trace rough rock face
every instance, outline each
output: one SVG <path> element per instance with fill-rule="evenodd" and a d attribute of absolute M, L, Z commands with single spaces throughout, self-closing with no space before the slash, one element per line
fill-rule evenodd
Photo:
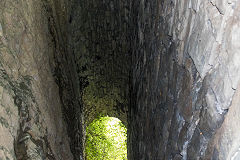
<path fill-rule="evenodd" d="M 207 159 L 222 160 L 240 160 L 239 116 L 240 90 L 240 43 L 238 43 L 240 35 L 240 2 L 236 0 L 137 0 L 122 1 L 108 0 L 0 0 L 0 159 L 69 160 L 73 159 L 80 160 L 84 158 L 85 125 L 100 114 L 115 116 L 128 123 L 128 158 L 135 160 L 160 160 L 164 159 L 183 160 Z M 130 85 L 130 106 L 126 109 L 128 90 Z M 128 61 L 131 54 L 131 63 Z"/>
<path fill-rule="evenodd" d="M 85 126 L 100 114 L 118 117 L 126 124 L 127 122 L 127 114 L 126 114 L 128 99 L 126 99 L 128 88 L 129 45 L 126 40 L 128 36 L 127 32 L 128 2 L 109 1 L 49 0 L 20 1 L 4 0 L 0 2 L 0 47 L 0 95 L 1 99 L 0 116 L 0 159 L 57 159 L 68 160 L 75 159 L 77 160 L 84 159 L 84 146 L 85 134 L 84 130 Z M 110 105 L 101 108 L 84 104 L 82 99 L 84 89 L 94 82 L 96 87 L 102 81 L 106 83 L 104 86 L 100 87 L 99 92 L 104 90 L 108 94 L 106 100 Z M 112 97 L 115 97 L 115 102 L 111 102 Z M 93 104 L 102 103 L 102 101 L 98 101 Z M 96 93 L 100 98 L 100 94 Z"/>
<path fill-rule="evenodd" d="M 55 25 L 59 32 L 65 26 L 63 25 L 61 29 L 58 25 L 63 24 L 67 14 L 67 4 L 63 1 L 41 1 L 37 0 L 29 1 L 22 0 L 18 1 L 12 0 L 1 0 L 0 3 L 0 160 L 16 159 L 23 160 L 27 159 L 46 160 L 59 159 L 60 160 L 74 159 L 70 149 L 69 140 L 66 128 L 66 124 L 63 120 L 63 115 L 61 101 L 59 94 L 59 88 L 55 82 L 54 73 L 55 63 L 54 56 L 61 50 L 55 46 L 60 46 L 60 42 L 53 41 L 60 37 L 53 37 L 51 25 Z M 59 10 L 62 14 L 56 15 Z M 57 24 L 53 24 L 54 20 Z"/>
<path fill-rule="evenodd" d="M 131 14 L 134 30 L 132 34 L 132 48 L 133 56 L 132 75 L 131 104 L 129 116 L 130 129 L 129 134 L 129 159 L 190 159 L 240 159 L 239 148 L 239 125 L 237 122 L 239 118 L 239 101 L 240 55 L 239 53 L 240 45 L 238 41 L 240 34 L 239 24 L 240 25 L 239 17 L 240 2 L 235 0 L 231 1 L 223 0 L 214 1 L 208 0 L 195 0 L 183 1 L 179 0 L 169 1 L 149 1 L 151 0 L 139 1 L 137 0 L 132 2 L 132 9 Z"/>

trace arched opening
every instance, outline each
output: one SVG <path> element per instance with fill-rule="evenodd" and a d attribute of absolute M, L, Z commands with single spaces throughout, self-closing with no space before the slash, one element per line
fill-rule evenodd
<path fill-rule="evenodd" d="M 86 131 L 86 140 L 85 144 L 86 160 L 126 160 L 127 158 L 127 129 L 125 125 L 117 118 L 113 117 L 99 117 L 94 120 L 87 126 Z"/>
<path fill-rule="evenodd" d="M 78 160 L 87 155 L 87 150 L 84 143 L 86 142 L 87 135 L 86 130 L 96 118 L 105 116 L 116 117 L 120 119 L 124 125 L 127 125 L 127 118 L 129 102 L 129 76 L 131 60 L 130 47 L 128 32 L 130 32 L 129 28 L 128 19 L 129 14 L 128 1 L 101 1 L 97 0 L 89 1 L 88 0 L 78 1 L 74 0 L 71 7 L 70 13 L 69 34 L 69 52 L 72 53 L 76 71 L 77 80 L 74 89 L 79 87 L 79 89 L 76 93 L 77 97 L 76 104 L 80 106 L 73 105 L 73 116 L 68 114 L 71 120 L 69 122 L 73 128 L 68 130 L 72 136 L 72 149 L 76 159 Z M 97 158 L 92 159 L 99 159 L 103 158 L 99 154 Z M 73 120 L 75 124 L 71 124 Z M 71 133 L 73 129 L 75 133 Z M 72 72 L 71 70 L 66 73 Z M 68 102 L 72 102 L 70 99 Z"/>

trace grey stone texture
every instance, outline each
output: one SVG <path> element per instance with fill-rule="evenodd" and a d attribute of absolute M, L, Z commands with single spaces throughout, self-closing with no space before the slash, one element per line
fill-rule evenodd
<path fill-rule="evenodd" d="M 234 0 L 101 0 L 0 0 L 0 159 L 37 160 L 81 160 L 85 157 L 84 153 L 85 127 L 90 122 L 100 113 L 106 114 L 120 118 L 128 127 L 128 160 L 198 160 L 202 159 L 223 160 L 240 160 L 240 108 L 240 82 L 240 1 Z M 105 80 L 120 82 L 119 87 L 129 103 L 128 109 L 123 102 L 111 107 L 94 108 L 83 103 L 83 90 L 88 85 L 89 75 L 84 75 L 87 61 L 92 63 L 94 68 L 104 75 Z M 123 80 L 114 81 L 114 78 Z"/>
<path fill-rule="evenodd" d="M 240 31 L 239 26 L 240 24 L 239 17 L 240 2 L 223 0 L 214 1 L 204 0 L 194 0 L 184 1 L 180 0 L 166 1 L 152 1 L 148 0 L 142 1 L 132 1 L 131 22 L 135 22 L 131 43 L 133 56 L 132 71 L 133 75 L 131 84 L 132 88 L 131 98 L 132 102 L 129 110 L 129 159 L 184 159 L 192 160 L 199 159 L 219 159 L 224 160 L 229 159 L 238 159 L 239 153 L 239 142 L 236 134 L 239 134 L 237 121 L 240 113 L 234 105 L 239 105 L 237 98 L 238 94 L 240 63 L 240 43 L 238 43 L 239 36 Z"/>
<path fill-rule="evenodd" d="M 63 13 L 68 11 L 66 8 L 67 4 L 62 1 L 42 1 L 36 0 L 28 1 L 22 0 L 18 1 L 12 0 L 1 0 L 0 3 L 0 160 L 12 160 L 16 159 L 21 160 L 51 160 L 53 159 L 70 160 L 74 158 L 70 150 L 70 140 L 68 137 L 66 124 L 63 120 L 63 115 L 61 101 L 59 94 L 59 88 L 55 81 L 52 68 L 54 67 L 54 55 L 60 50 L 55 48 L 53 38 L 57 38 L 51 35 L 50 21 L 54 19 L 59 23 L 64 22 L 64 15 L 60 18 L 53 14 L 54 10 L 59 7 Z M 59 26 L 55 26 L 60 30 Z M 52 14 L 50 10 L 53 10 Z"/>
<path fill-rule="evenodd" d="M 1 100 L 0 115 L 0 159 L 39 159 L 50 160 L 54 159 L 69 160 L 73 159 L 80 160 L 84 159 L 85 126 L 100 114 L 108 114 L 106 115 L 117 117 L 127 124 L 127 107 L 125 102 L 110 107 L 94 108 L 94 106 L 86 106 L 82 99 L 84 87 L 90 82 L 85 81 L 84 70 L 84 64 L 89 62 L 93 64 L 96 69 L 102 69 L 106 79 L 115 82 L 111 78 L 120 79 L 116 85 L 124 88 L 119 92 L 127 95 L 128 89 L 128 69 L 130 57 L 129 50 L 129 44 L 127 40 L 128 32 L 128 2 L 122 2 L 106 0 L 102 1 L 76 0 L 40 0 L 26 1 L 2 0 L 0 4 L 0 93 Z M 119 72 L 113 72 L 116 68 Z M 99 64 L 98 59 L 102 59 Z"/>

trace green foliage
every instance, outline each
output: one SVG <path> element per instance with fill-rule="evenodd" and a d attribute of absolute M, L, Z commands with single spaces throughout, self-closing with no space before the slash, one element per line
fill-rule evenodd
<path fill-rule="evenodd" d="M 86 148 L 86 156 L 87 160 L 126 160 L 127 158 L 127 146 L 126 142 L 127 136 L 127 132 L 126 128 L 121 122 L 121 121 L 116 118 L 110 117 L 101 117 L 97 119 L 96 119 L 87 127 Z"/>

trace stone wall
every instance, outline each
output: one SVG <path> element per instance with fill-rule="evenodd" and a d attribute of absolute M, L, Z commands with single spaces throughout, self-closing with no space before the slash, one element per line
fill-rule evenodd
<path fill-rule="evenodd" d="M 116 117 L 122 120 L 126 125 L 127 119 L 128 92 L 130 56 L 128 39 L 129 31 L 129 24 L 128 20 L 129 16 L 129 2 L 104 0 L 105 1 L 94 0 L 90 1 L 86 0 L 81 1 L 75 0 L 72 5 L 69 23 L 70 32 L 68 32 L 70 38 L 68 44 L 69 48 L 69 52 L 73 53 L 76 66 L 79 84 L 81 87 L 84 107 L 85 121 L 86 125 L 90 123 L 95 118 L 100 115 L 106 115 Z"/>
<path fill-rule="evenodd" d="M 2 0 L 0 4 L 1 9 L 0 14 L 0 57 L 1 75 L 0 92 L 1 97 L 0 124 L 0 135 L 5 138 L 0 138 L 0 159 L 74 159 L 79 160 L 84 158 L 85 126 L 89 124 L 93 119 L 100 115 L 105 115 L 118 117 L 127 125 L 127 117 L 129 70 L 129 64 L 130 56 L 128 38 L 129 26 L 128 22 L 129 14 L 128 2 L 121 1 L 99 1 L 59 0 L 23 1 Z M 88 86 L 91 92 L 89 97 L 89 92 L 85 91 Z M 96 87 L 93 91 L 91 87 Z"/>
<path fill-rule="evenodd" d="M 127 121 L 128 87 L 129 74 L 128 76 L 130 58 L 128 38 L 129 26 L 128 21 L 129 13 L 128 2 L 108 1 L 85 1 L 73 0 L 69 1 L 63 0 L 20 1 L 4 0 L 0 2 L 0 54 L 1 77 L 0 84 L 1 109 L 0 112 L 0 135 L 5 138 L 0 138 L 0 159 L 77 159 L 75 160 L 84 159 L 84 154 L 85 126 L 95 118 L 100 115 L 106 115 L 120 118 L 126 125 Z M 85 89 L 90 86 L 98 87 L 90 93 L 92 104 L 84 102 L 86 96 Z"/>
<path fill-rule="evenodd" d="M 85 126 L 97 116 L 106 115 L 118 117 L 126 124 L 128 117 L 128 157 L 135 160 L 184 159 L 224 159 L 236 160 L 240 158 L 239 117 L 239 99 L 240 57 L 239 53 L 240 45 L 238 41 L 240 36 L 239 21 L 240 3 L 236 0 L 191 0 L 187 1 L 179 0 L 132 0 L 128 1 L 106 0 L 69 0 L 18 0 L 1 0 L 0 5 L 0 136 L 0 159 L 48 159 L 77 160 L 84 159 L 84 152 Z M 128 100 L 129 85 L 130 87 L 130 105 L 127 110 Z"/>
<path fill-rule="evenodd" d="M 63 0 L 57 1 L 44 1 L 34 0 L 30 1 L 22 0 L 17 1 L 13 0 L 1 0 L 0 3 L 0 160 L 19 159 L 19 160 L 32 159 L 45 160 L 60 159 L 58 160 L 74 159 L 70 149 L 70 140 L 67 133 L 66 123 L 63 120 L 62 103 L 59 94 L 59 88 L 54 79 L 56 65 L 55 60 L 55 56 L 63 52 L 60 48 L 62 41 L 60 33 L 66 28 L 65 21 L 67 20 L 68 2 Z M 57 34 L 53 35 L 54 31 Z"/>
<path fill-rule="evenodd" d="M 172 1 L 162 0 L 153 1 L 147 0 L 143 1 L 137 0 L 132 2 L 131 8 L 132 28 L 131 43 L 133 56 L 132 60 L 131 103 L 129 114 L 129 159 L 136 159 L 223 159 L 239 159 L 239 141 L 238 116 L 239 97 L 240 59 L 239 50 L 240 24 L 239 17 L 240 2 L 235 0 L 231 1 L 223 0 L 214 1 L 208 0 L 191 0 L 187 1 L 177 0 Z"/>

